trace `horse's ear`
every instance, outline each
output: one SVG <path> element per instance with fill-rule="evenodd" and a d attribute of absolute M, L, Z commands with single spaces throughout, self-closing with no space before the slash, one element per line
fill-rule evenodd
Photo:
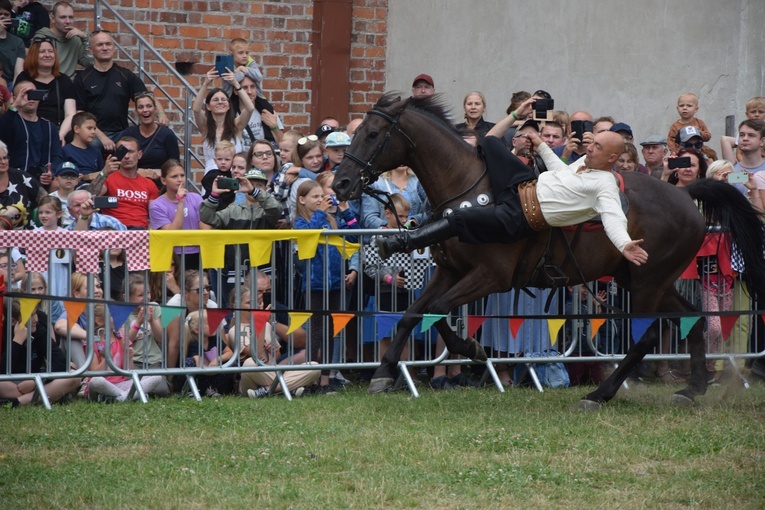
<path fill-rule="evenodd" d="M 393 104 L 392 103 L 392 108 L 390 112 L 392 115 L 396 115 L 405 109 L 409 102 L 409 98 L 402 100 L 402 96 L 398 96 Z"/>

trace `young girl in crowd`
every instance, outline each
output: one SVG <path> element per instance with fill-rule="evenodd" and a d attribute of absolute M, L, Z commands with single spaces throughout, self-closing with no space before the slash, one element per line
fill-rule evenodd
<path fill-rule="evenodd" d="M 48 271 L 43 272 L 42 275 L 49 284 L 51 294 L 56 296 L 65 297 L 69 295 L 69 286 L 71 259 L 71 254 L 70 250 L 52 250 L 49 260 L 51 264 Z M 64 230 L 60 225 L 63 212 L 61 200 L 50 195 L 40 199 L 38 206 L 38 218 L 41 226 L 35 230 L 51 231 Z"/>
<path fill-rule="evenodd" d="M 294 219 L 296 215 L 296 203 L 297 191 L 300 185 L 308 180 L 314 180 L 321 170 L 324 160 L 321 143 L 315 135 L 308 135 L 310 136 L 300 138 L 292 154 L 292 160 L 293 166 L 286 171 L 291 174 L 297 171 L 297 178 L 291 186 L 288 196 L 288 203 L 291 216 Z"/>
<path fill-rule="evenodd" d="M 218 354 L 218 337 L 210 332 L 208 317 L 206 311 L 201 312 L 197 310 L 189 313 L 186 317 L 184 326 L 185 344 L 185 354 L 184 367 L 209 367 L 223 364 L 231 358 L 233 352 L 225 343 L 221 343 L 224 352 Z M 216 398 L 233 391 L 233 383 L 234 379 L 232 374 L 216 374 L 207 376 L 203 375 L 196 375 L 196 382 L 201 393 L 209 397 Z"/>
<path fill-rule="evenodd" d="M 150 228 L 160 230 L 194 230 L 207 227 L 201 222 L 199 215 L 199 208 L 202 202 L 202 197 L 195 193 L 188 193 L 185 187 L 186 181 L 185 171 L 178 160 L 170 159 L 161 166 L 161 179 L 165 192 L 150 204 L 149 208 Z M 199 268 L 199 247 L 175 247 L 175 254 L 183 254 L 187 268 Z"/>
<path fill-rule="evenodd" d="M 323 346 L 323 337 L 324 311 L 341 310 L 341 285 L 345 285 L 345 275 L 342 257 L 337 248 L 320 242 L 315 256 L 310 261 L 310 284 L 303 278 L 300 285 L 307 302 L 310 297 L 309 309 L 315 311 L 310 320 L 310 354 L 309 361 L 320 361 L 319 351 L 322 350 L 322 359 L 329 361 L 334 348 L 334 337 L 330 338 L 328 347 Z M 347 202 L 337 202 L 332 195 L 325 194 L 320 184 L 315 181 L 307 180 L 298 186 L 296 197 L 296 214 L 294 225 L 295 229 L 358 229 L 358 222 L 349 209 Z M 329 371 L 323 371 L 321 377 L 322 392 L 329 392 Z M 334 206 L 338 208 L 337 219 L 327 212 Z M 328 323 L 328 331 L 333 331 L 332 315 L 327 315 Z M 356 242 L 356 237 L 347 237 L 348 241 Z M 323 289 L 327 289 L 327 302 L 325 307 L 325 296 Z M 324 266 L 326 258 L 328 265 Z"/>
<path fill-rule="evenodd" d="M 95 340 L 93 360 L 89 370 L 98 371 L 110 370 L 106 360 L 106 350 L 105 335 L 110 335 L 110 356 L 114 365 L 126 369 L 132 368 L 133 349 L 129 346 L 127 358 L 125 354 L 125 340 L 122 328 L 114 328 L 114 322 L 110 316 L 110 327 L 105 327 L 105 304 L 98 303 L 94 305 L 94 323 L 96 332 L 101 339 Z M 132 380 L 125 376 L 116 374 L 111 376 L 93 377 L 87 382 L 86 395 L 88 399 L 102 402 L 125 401 L 132 386 Z M 157 391 L 166 392 L 167 387 L 162 376 L 144 376 L 140 381 L 141 387 L 147 395 L 157 393 Z M 133 397 L 138 398 L 137 391 Z"/>

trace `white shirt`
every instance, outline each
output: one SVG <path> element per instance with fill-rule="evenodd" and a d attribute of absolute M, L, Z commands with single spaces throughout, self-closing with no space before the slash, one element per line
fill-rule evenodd
<path fill-rule="evenodd" d="M 541 173 L 538 179 L 536 191 L 541 210 L 545 219 L 551 226 L 560 227 L 578 224 L 600 215 L 607 235 L 616 248 L 621 252 L 631 239 L 627 231 L 627 220 L 621 208 L 619 190 L 614 177 L 610 171 L 587 169 L 577 173 L 584 164 L 583 159 L 568 165 L 562 162 L 544 142 L 538 146 L 537 152 L 542 158 L 547 168 L 546 172 Z"/>

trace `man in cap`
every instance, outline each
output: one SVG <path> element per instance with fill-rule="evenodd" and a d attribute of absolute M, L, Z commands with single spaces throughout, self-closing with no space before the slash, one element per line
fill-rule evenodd
<path fill-rule="evenodd" d="M 660 179 L 663 172 L 663 160 L 668 152 L 666 139 L 657 134 L 651 134 L 640 144 L 642 148 L 641 152 L 649 175 Z"/>
<path fill-rule="evenodd" d="M 620 122 L 613 125 L 610 129 L 610 131 L 615 132 L 621 135 L 626 143 L 633 143 L 633 133 L 630 126 L 627 123 Z"/>
<path fill-rule="evenodd" d="M 434 82 L 431 76 L 423 73 L 416 76 L 413 81 L 412 86 L 412 97 L 417 98 L 423 98 L 432 96 L 435 92 Z"/>

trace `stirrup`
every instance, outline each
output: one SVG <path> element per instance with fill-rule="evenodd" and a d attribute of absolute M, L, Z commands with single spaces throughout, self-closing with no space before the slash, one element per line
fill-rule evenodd
<path fill-rule="evenodd" d="M 549 284 L 550 283 L 553 288 L 561 287 L 568 284 L 569 278 L 557 265 L 547 264 L 543 267 L 545 278 Z"/>

